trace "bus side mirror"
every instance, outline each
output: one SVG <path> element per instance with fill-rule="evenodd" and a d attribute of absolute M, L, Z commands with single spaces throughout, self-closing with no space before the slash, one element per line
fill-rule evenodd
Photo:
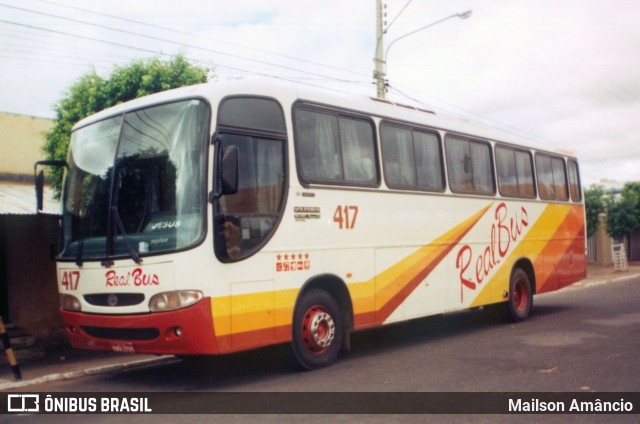
<path fill-rule="evenodd" d="M 221 180 L 221 195 L 234 194 L 238 192 L 239 172 L 239 167 L 238 150 L 237 146 L 233 145 L 225 147 L 222 153 L 221 168 L 221 172 L 220 176 Z"/>
<path fill-rule="evenodd" d="M 40 170 L 36 175 L 35 179 L 36 201 L 36 212 L 40 214 L 44 207 L 44 197 L 43 193 L 44 189 L 44 171 Z"/>
<path fill-rule="evenodd" d="M 36 211 L 39 215 L 44 212 L 44 187 L 45 183 L 44 170 L 40 169 L 38 172 L 38 166 L 68 167 L 66 161 L 54 160 L 43 160 L 35 163 L 34 168 L 34 174 L 36 197 Z"/>

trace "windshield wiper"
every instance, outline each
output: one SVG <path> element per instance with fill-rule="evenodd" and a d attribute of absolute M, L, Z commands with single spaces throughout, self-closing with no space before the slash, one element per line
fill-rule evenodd
<path fill-rule="evenodd" d="M 77 250 L 75 260 L 76 265 L 79 267 L 83 267 L 83 262 L 84 246 L 85 236 L 87 232 L 87 227 L 92 225 L 90 221 L 92 221 L 94 217 L 96 209 L 96 203 L 95 199 L 99 194 L 99 189 L 97 183 L 95 188 L 94 186 L 92 196 L 92 200 L 90 204 L 87 208 L 84 218 L 80 221 L 79 226 L 77 230 L 78 234 L 77 245 Z"/>
<path fill-rule="evenodd" d="M 76 260 L 75 262 L 78 267 L 82 267 L 83 265 L 83 256 L 84 238 L 81 238 L 77 241 L 78 245 L 76 256 Z"/>
<path fill-rule="evenodd" d="M 133 259 L 136 264 L 141 264 L 142 260 L 140 256 L 131 242 L 129 237 L 126 232 L 124 226 L 117 208 L 117 206 L 112 206 L 111 209 L 112 216 L 115 220 L 118 227 L 123 237 L 126 246 Z M 115 234 L 114 237 L 115 240 Z"/>

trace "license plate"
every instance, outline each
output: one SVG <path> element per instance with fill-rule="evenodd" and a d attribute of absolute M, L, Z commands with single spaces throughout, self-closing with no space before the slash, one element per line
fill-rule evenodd
<path fill-rule="evenodd" d="M 132 343 L 124 342 L 111 342 L 111 347 L 114 352 L 123 353 L 135 353 L 135 349 Z"/>

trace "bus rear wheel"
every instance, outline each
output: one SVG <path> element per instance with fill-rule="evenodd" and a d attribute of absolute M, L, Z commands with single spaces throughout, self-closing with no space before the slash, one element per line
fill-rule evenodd
<path fill-rule="evenodd" d="M 294 355 L 299 365 L 306 369 L 310 370 L 328 366 L 336 360 L 342 344 L 344 328 L 340 309 L 334 298 L 324 290 L 312 289 L 302 295 L 295 309 L 292 331 L 292 346 Z"/>
<path fill-rule="evenodd" d="M 531 310 L 533 302 L 533 295 L 529 276 L 522 268 L 516 268 L 512 273 L 510 281 L 510 286 L 508 306 L 508 316 L 512 322 L 517 322 L 522 321 L 527 319 Z"/>

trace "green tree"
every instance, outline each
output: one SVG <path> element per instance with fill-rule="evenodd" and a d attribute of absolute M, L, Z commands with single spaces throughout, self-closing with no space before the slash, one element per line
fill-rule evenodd
<path fill-rule="evenodd" d="M 621 239 L 626 236 L 630 236 L 634 231 L 640 229 L 640 183 L 635 182 L 625 184 L 619 198 L 613 198 L 608 202 L 607 209 L 607 232 L 612 238 Z"/>
<path fill-rule="evenodd" d="M 587 234 L 588 236 L 592 236 L 597 233 L 599 226 L 600 215 L 605 212 L 606 206 L 603 186 L 597 184 L 593 184 L 585 190 L 585 206 L 586 212 Z"/>
<path fill-rule="evenodd" d="M 180 54 L 167 61 L 163 61 L 158 58 L 136 60 L 125 66 L 115 68 L 109 76 L 104 79 L 93 71 L 81 77 L 71 87 L 65 96 L 54 106 L 55 122 L 51 130 L 45 134 L 45 141 L 42 147 L 47 159 L 66 160 L 72 127 L 80 120 L 101 110 L 138 97 L 174 88 L 206 82 L 209 74 L 209 69 L 192 65 Z M 52 169 L 51 174 L 56 192 L 61 192 L 62 169 Z"/>
<path fill-rule="evenodd" d="M 621 193 L 622 197 L 628 197 L 637 196 L 638 199 L 640 199 L 640 182 L 627 182 L 624 186 Z M 638 201 L 636 205 L 636 216 L 640 222 L 640 201 Z"/>

